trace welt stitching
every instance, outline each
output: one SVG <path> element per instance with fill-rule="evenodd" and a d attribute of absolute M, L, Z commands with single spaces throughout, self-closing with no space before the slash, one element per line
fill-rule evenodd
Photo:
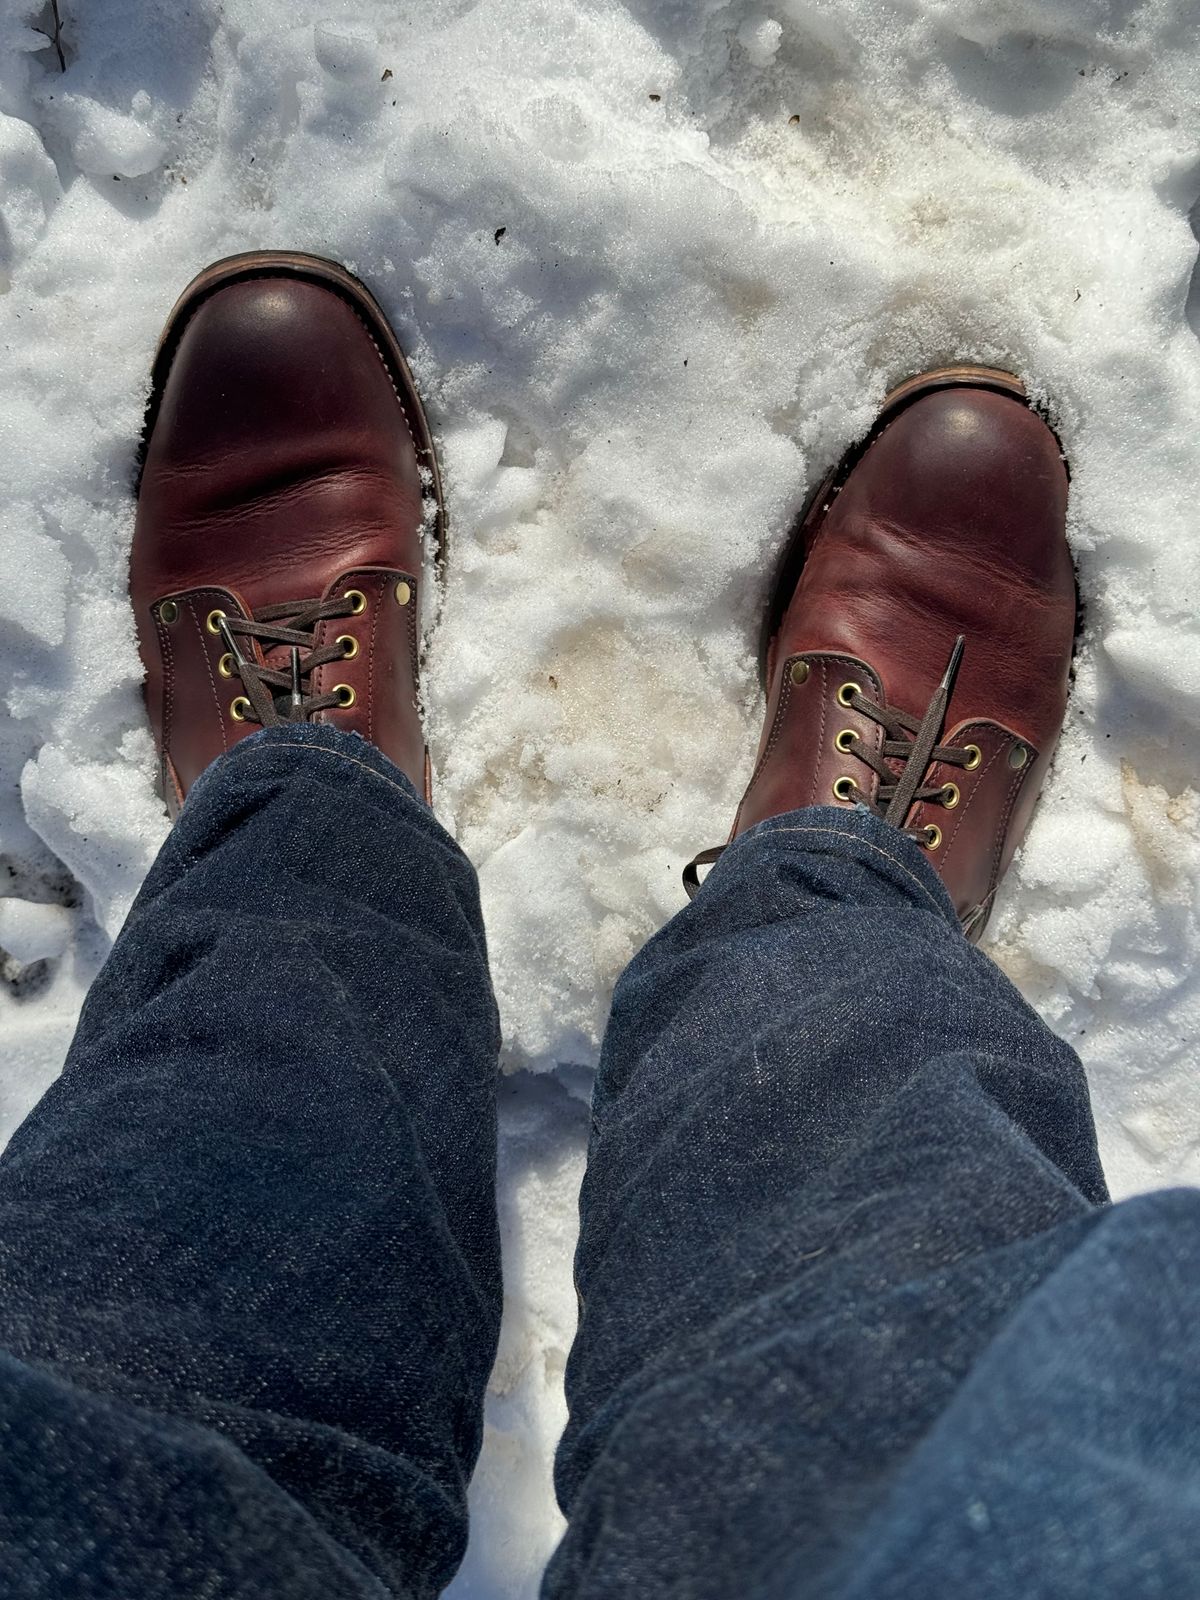
<path fill-rule="evenodd" d="M 421 449 L 417 442 L 405 401 L 396 382 L 393 372 L 373 331 L 358 308 L 347 300 L 349 307 L 367 335 L 385 371 L 399 406 L 408 433 L 419 460 L 422 455 Z"/>
<path fill-rule="evenodd" d="M 894 865 L 920 889 L 941 914 L 945 910 L 918 877 L 897 858 L 873 842 L 858 834 L 836 829 L 807 826 L 801 827 L 788 826 L 769 829 L 768 833 L 803 833 L 824 834 L 860 843 Z"/>
<path fill-rule="evenodd" d="M 155 613 L 156 631 L 158 635 L 163 666 L 163 683 L 164 703 L 162 748 L 164 756 L 169 752 L 174 689 L 173 655 L 168 631 L 156 606 Z"/>
<path fill-rule="evenodd" d="M 1022 771 L 1016 775 L 1010 787 L 1009 795 L 1001 819 L 993 852 L 988 897 L 994 894 L 999 878 L 1001 858 L 1011 815 L 1020 791 L 1027 780 L 1032 764 L 1031 760 Z"/>
<path fill-rule="evenodd" d="M 785 673 L 781 683 L 780 698 L 767 744 L 757 762 L 738 809 L 738 818 L 766 762 L 778 740 L 784 714 L 791 697 L 791 677 Z M 736 832 L 737 819 L 735 819 L 734 828 Z"/>
<path fill-rule="evenodd" d="M 974 804 L 979 792 L 979 785 L 1000 757 L 1002 746 L 998 746 L 987 762 L 978 773 L 969 798 L 963 806 L 946 843 L 946 847 L 941 859 L 945 860 L 954 844 L 958 833 L 964 822 L 971 805 Z M 959 732 L 964 733 L 969 729 L 973 731 L 977 728 L 986 728 L 992 732 L 992 725 L 985 723 L 972 723 L 964 726 Z"/>
<path fill-rule="evenodd" d="M 386 576 L 380 574 L 377 580 L 377 600 L 372 612 L 370 638 L 368 648 L 368 686 L 367 690 L 368 738 L 374 743 L 374 708 L 375 704 L 374 683 L 375 648 L 379 618 L 385 599 L 388 580 Z"/>
<path fill-rule="evenodd" d="M 812 783 L 810 794 L 810 804 L 816 804 L 817 777 L 820 766 L 820 758 L 823 751 L 828 709 L 829 663 L 824 659 L 821 664 L 821 719 L 817 747 L 817 759 L 813 762 Z"/>
<path fill-rule="evenodd" d="M 784 715 L 791 698 L 792 685 L 788 666 L 790 661 L 807 659 L 803 653 L 785 660 L 781 677 L 780 699 L 767 744 L 755 767 L 738 810 L 730 840 L 736 837 L 737 824 L 746 800 L 779 739 Z M 820 748 L 822 744 L 828 709 L 827 701 L 828 671 L 831 664 L 841 663 L 860 671 L 864 665 L 853 658 L 838 654 L 826 656 L 817 654 L 821 670 L 821 685 L 822 715 Z M 815 804 L 816 784 L 816 773 L 814 769 L 812 796 Z M 871 673 L 873 686 L 882 691 Z"/>
<path fill-rule="evenodd" d="M 412 598 L 409 610 L 409 630 L 411 661 L 414 686 L 415 691 L 419 685 L 420 665 L 420 655 L 417 622 L 420 595 L 417 578 L 413 575 L 410 579 L 412 590 Z"/>

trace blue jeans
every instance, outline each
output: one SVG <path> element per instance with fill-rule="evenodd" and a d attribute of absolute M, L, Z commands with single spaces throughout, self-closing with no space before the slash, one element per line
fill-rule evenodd
<path fill-rule="evenodd" d="M 545 1600 L 779 1600 L 1188 1596 L 1200 1588 L 1200 1198 L 1175 1191 L 1108 1206 L 1081 1067 L 987 959 L 967 945 L 921 850 L 865 812 L 816 809 L 771 819 L 735 842 L 700 893 L 638 956 L 618 987 L 597 1086 L 577 1264 L 582 1319 L 567 1378 L 572 1417 L 558 1457 L 558 1488 L 570 1529 L 545 1578 Z M 75 1600 L 295 1600 L 436 1595 L 458 1563 L 501 1300 L 494 1194 L 497 1026 L 473 869 L 405 781 L 370 745 L 321 727 L 272 728 L 235 747 L 197 784 L 88 1000 L 66 1068 L 0 1160 L 0 1594 Z"/>

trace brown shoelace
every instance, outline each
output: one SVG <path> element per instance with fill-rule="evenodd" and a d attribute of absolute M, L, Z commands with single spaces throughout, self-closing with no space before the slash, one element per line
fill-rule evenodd
<path fill-rule="evenodd" d="M 231 659 L 231 670 L 243 683 L 247 705 L 243 718 L 268 726 L 307 719 L 312 713 L 348 703 L 336 692 L 313 694 L 305 685 L 317 667 L 354 655 L 340 639 L 317 648 L 315 632 L 320 621 L 354 615 L 362 609 L 353 590 L 346 595 L 277 604 L 259 608 L 248 618 L 226 614 L 217 623 Z M 243 650 L 241 640 L 258 639 L 264 652 L 276 646 L 290 647 L 288 670 L 268 666 Z"/>
<path fill-rule="evenodd" d="M 976 755 L 972 748 L 938 743 L 965 645 L 964 637 L 959 635 L 938 685 L 921 719 L 867 698 L 857 686 L 843 703 L 882 727 L 885 737 L 878 751 L 867 748 L 857 735 L 844 749 L 865 763 L 881 780 L 873 798 L 855 784 L 859 802 L 923 845 L 930 844 L 929 830 L 906 826 L 909 813 L 916 804 L 945 804 L 951 797 L 945 785 L 928 783 L 929 770 L 935 763 L 968 768 Z M 714 863 L 727 847 L 721 846 L 702 851 L 683 871 L 683 883 L 690 899 L 694 897 L 700 885 L 697 868 Z"/>
<path fill-rule="evenodd" d="M 856 737 L 847 750 L 868 765 L 882 779 L 872 802 L 863 795 L 862 803 L 872 805 L 884 821 L 901 829 L 919 842 L 926 842 L 926 830 L 905 825 L 912 806 L 922 803 L 944 804 L 947 797 L 945 785 L 930 785 L 927 781 L 930 766 L 939 763 L 966 768 L 972 757 L 970 748 L 938 744 L 965 641 L 959 635 L 938 686 L 922 719 L 868 700 L 857 687 L 844 703 L 884 728 L 885 738 L 878 752 L 870 750 Z M 902 762 L 898 775 L 888 762 Z"/>

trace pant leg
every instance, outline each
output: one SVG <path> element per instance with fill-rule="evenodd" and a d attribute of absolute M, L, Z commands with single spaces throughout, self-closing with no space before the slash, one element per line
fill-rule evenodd
<path fill-rule="evenodd" d="M 324 727 L 269 729 L 236 746 L 197 783 L 89 997 L 64 1073 L 20 1129 L 0 1162 L 0 1591 L 10 1600 L 162 1600 L 433 1596 L 448 1581 L 465 1547 L 465 1485 L 480 1445 L 482 1396 L 495 1349 L 501 1301 L 494 1194 L 497 1025 L 473 869 L 402 776 L 365 741 Z"/>
<path fill-rule="evenodd" d="M 1155 1330 L 1185 1326 L 1187 1273 L 1170 1260 L 1172 1238 L 1196 1254 L 1195 1199 L 1170 1197 L 1165 1208 L 1192 1206 L 1193 1229 L 1163 1228 L 1162 1196 L 1129 1209 L 1107 1207 L 1083 1070 L 988 959 L 963 941 L 946 895 L 919 848 L 865 812 L 816 808 L 769 820 L 732 844 L 697 898 L 635 960 L 617 988 L 597 1086 L 576 1267 L 582 1319 L 567 1373 L 570 1419 L 556 1467 L 568 1532 L 546 1575 L 545 1600 L 865 1597 L 1166 1595 L 1187 1590 L 1143 1586 L 1157 1550 L 1096 1535 L 1095 1520 L 1128 1532 L 1125 1515 L 1111 1516 L 1121 1482 L 1134 1509 L 1165 1489 L 1147 1444 L 1169 1431 L 1174 1482 L 1152 1525 L 1176 1524 L 1200 1482 L 1200 1393 L 1194 1344 L 1166 1352 L 1174 1376 L 1143 1375 L 1140 1422 L 1122 1414 L 1121 1366 L 1153 1349 Z M 1143 1281 L 1107 1315 L 1135 1235 Z M 1178 1547 L 1159 1576 L 1180 1576 Z M 1181 1542 L 1200 1561 L 1195 1532 Z"/>

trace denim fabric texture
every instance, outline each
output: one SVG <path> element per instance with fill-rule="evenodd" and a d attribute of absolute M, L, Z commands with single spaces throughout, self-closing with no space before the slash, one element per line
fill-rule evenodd
<path fill-rule="evenodd" d="M 1189 1190 L 1108 1206 L 1082 1067 L 985 955 L 968 945 L 922 849 L 863 809 L 816 808 L 770 819 L 738 838 L 718 861 L 699 896 L 636 956 L 615 993 L 596 1092 L 576 1273 L 583 1315 L 566 1377 L 572 1416 L 556 1464 L 559 1497 L 571 1524 L 544 1583 L 544 1599 L 799 1600 L 1170 1596 L 1200 1592 L 1200 1332 L 1200 1262 L 1200 1195 Z"/>
<path fill-rule="evenodd" d="M 139 1600 L 246 1597 L 434 1596 L 448 1579 L 465 1548 L 465 1486 L 480 1444 L 482 1396 L 497 1340 L 501 1295 L 494 1195 L 497 1032 L 474 871 L 403 777 L 367 742 L 316 725 L 267 730 L 239 744 L 196 784 L 89 996 L 64 1073 L 18 1131 L 0 1166 L 0 1596 Z"/>
<path fill-rule="evenodd" d="M 967 946 L 923 851 L 864 811 L 819 808 L 769 820 L 734 842 L 692 903 L 639 954 L 617 988 L 597 1086 L 576 1269 L 583 1316 L 567 1377 L 571 1414 L 556 1473 L 570 1529 L 545 1578 L 544 1600 L 933 1600 L 1123 1600 L 1200 1592 L 1200 1195 L 1178 1190 L 1108 1206 L 1082 1069 L 986 957 Z M 388 760 L 358 738 L 304 725 L 267 730 L 238 745 L 198 782 L 89 998 L 65 1071 L 0 1158 L 0 1594 L 13 1600 L 304 1600 L 437 1595 L 458 1563 L 501 1302 L 494 1195 L 497 1029 L 474 871 Z"/>

